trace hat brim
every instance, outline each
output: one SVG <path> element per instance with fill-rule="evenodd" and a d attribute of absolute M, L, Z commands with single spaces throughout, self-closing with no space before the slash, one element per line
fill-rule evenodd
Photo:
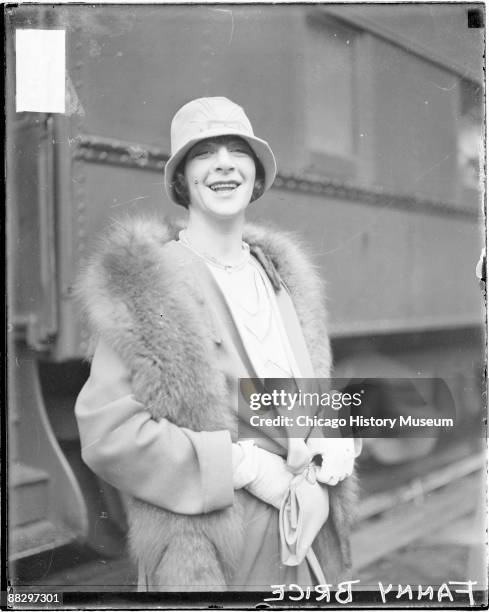
<path fill-rule="evenodd" d="M 170 157 L 165 166 L 164 173 L 164 179 L 165 189 L 168 196 L 174 203 L 182 205 L 174 191 L 174 186 L 173 184 L 175 171 L 190 149 L 196 144 L 204 139 L 213 138 L 221 136 L 237 136 L 246 141 L 262 165 L 264 170 L 264 192 L 268 190 L 274 182 L 277 170 L 276 161 L 273 153 L 269 145 L 265 140 L 238 131 L 217 129 L 215 130 L 209 130 L 195 138 L 190 140 L 173 155 Z"/>

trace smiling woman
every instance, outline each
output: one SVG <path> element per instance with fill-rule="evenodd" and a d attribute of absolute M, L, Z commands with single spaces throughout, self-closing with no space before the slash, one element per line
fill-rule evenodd
<path fill-rule="evenodd" d="M 202 98 L 185 104 L 173 118 L 171 131 L 172 155 L 165 168 L 165 187 L 171 200 L 188 208 L 188 227 L 178 233 L 160 222 L 135 219 L 115 228 L 80 278 L 80 292 L 96 344 L 90 377 L 78 398 L 76 409 L 84 460 L 96 473 L 129 495 L 130 548 L 139 565 L 140 590 L 267 590 L 275 583 L 310 585 L 342 580 L 350 563 L 348 541 L 355 448 L 352 439 L 324 439 L 319 429 L 305 428 L 302 438 L 293 437 L 284 424 L 254 440 L 237 414 L 239 378 L 279 380 L 295 390 L 315 391 L 314 376 L 329 377 L 331 361 L 321 284 L 311 263 L 289 236 L 245 223 L 245 209 L 272 185 L 276 172 L 275 158 L 268 143 L 256 137 L 242 108 L 225 98 Z M 297 495 L 306 539 L 289 542 L 282 537 L 287 521 L 287 500 Z M 315 467 L 314 455 L 322 455 L 321 467 Z"/>
<path fill-rule="evenodd" d="M 210 214 L 230 216 L 236 214 L 244 213 L 252 197 L 255 188 L 256 168 L 255 157 L 249 145 L 242 139 L 232 136 L 226 136 L 207 140 L 195 144 L 187 155 L 184 162 L 184 182 L 188 186 L 189 198 L 192 203 L 192 208 L 203 208 Z"/>

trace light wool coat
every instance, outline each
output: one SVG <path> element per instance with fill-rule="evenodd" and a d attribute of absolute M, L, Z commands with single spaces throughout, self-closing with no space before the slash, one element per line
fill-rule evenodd
<path fill-rule="evenodd" d="M 235 398 L 230 397 L 226 376 L 219 358 L 219 349 L 222 339 L 217 332 L 205 285 L 212 281 L 204 264 L 182 255 L 185 249 L 174 242 L 177 230 L 156 219 L 137 218 L 116 224 L 95 253 L 80 278 L 79 291 L 94 345 L 100 338 L 115 351 L 127 368 L 135 398 L 157 419 L 165 418 L 176 425 L 198 432 L 228 430 L 234 442 L 238 436 Z M 192 516 L 175 513 L 134 498 L 129 505 L 130 547 L 146 576 L 152 576 L 157 569 L 160 584 L 200 587 L 226 587 L 235 572 L 243 551 L 243 505 L 247 493 L 237 491 L 232 506 Z M 303 251 L 290 236 L 265 228 L 247 225 L 244 238 L 267 273 L 277 293 L 292 305 L 290 316 L 298 322 L 297 326 L 316 377 L 330 377 L 331 355 L 327 332 L 322 281 Z M 330 518 L 317 537 L 314 548 L 329 582 L 334 582 L 343 577 L 350 564 L 349 534 L 354 498 L 354 481 L 350 478 L 330 489 Z"/>

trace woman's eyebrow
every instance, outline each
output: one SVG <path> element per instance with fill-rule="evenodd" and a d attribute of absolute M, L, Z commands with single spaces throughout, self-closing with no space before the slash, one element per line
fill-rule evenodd
<path fill-rule="evenodd" d="M 246 141 L 243 140 L 238 137 L 234 138 L 232 138 L 228 140 L 225 144 L 235 146 L 241 146 L 244 148 L 242 149 L 250 150 L 251 152 L 251 148 Z"/>
<path fill-rule="evenodd" d="M 204 149 L 206 149 L 214 145 L 213 141 L 208 140 L 210 141 L 202 141 L 196 144 L 192 147 L 191 152 L 196 153 L 194 152 L 200 151 Z"/>

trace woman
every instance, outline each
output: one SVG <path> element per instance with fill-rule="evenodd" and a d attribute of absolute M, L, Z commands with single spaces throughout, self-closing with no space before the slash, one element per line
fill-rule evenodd
<path fill-rule="evenodd" d="M 306 441 L 283 431 L 256 437 L 236 415 L 239 378 L 282 379 L 296 380 L 330 375 L 330 355 L 320 281 L 304 254 L 287 236 L 244 223 L 246 207 L 272 186 L 277 167 L 269 144 L 255 136 L 243 109 L 226 98 L 203 98 L 186 103 L 174 117 L 171 130 L 172 155 L 165 167 L 165 184 L 170 200 L 189 209 L 187 228 L 179 232 L 154 219 L 134 219 L 117 223 L 81 277 L 80 291 L 95 346 L 90 377 L 77 399 L 76 411 L 84 461 L 103 478 L 129 495 L 130 547 L 139 564 L 140 589 L 269 589 L 273 583 L 313 584 L 322 570 L 329 584 L 341 578 L 349 564 L 348 529 L 351 512 L 354 449 L 352 439 L 321 439 L 316 432 Z M 314 454 L 321 454 L 322 464 L 306 495 L 320 509 L 322 526 L 306 559 L 301 558 L 284 565 L 284 546 L 279 537 L 279 508 L 289 494 L 291 482 L 304 474 Z"/>

